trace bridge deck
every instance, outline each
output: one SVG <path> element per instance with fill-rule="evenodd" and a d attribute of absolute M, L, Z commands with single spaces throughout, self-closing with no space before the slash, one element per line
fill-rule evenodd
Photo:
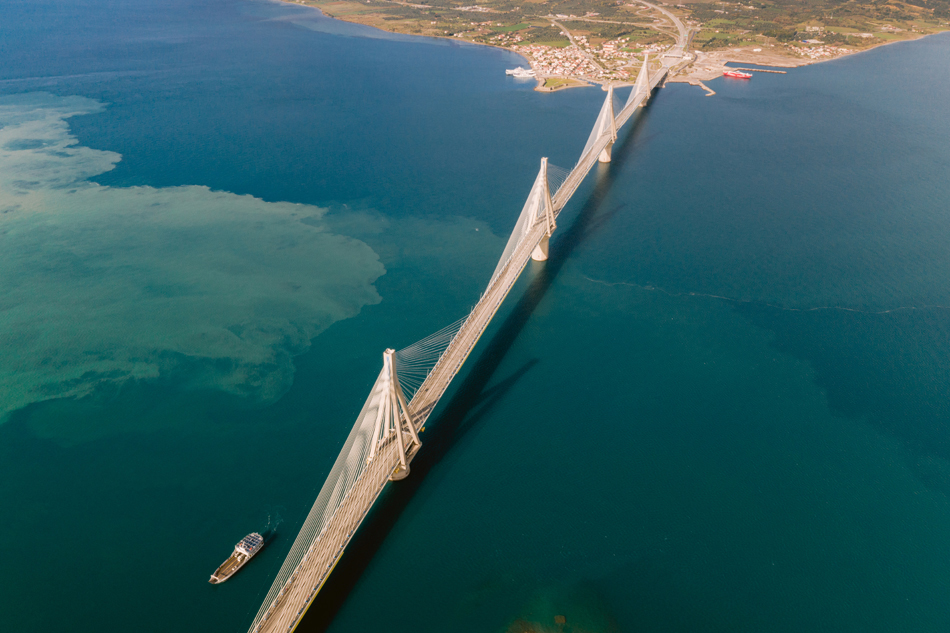
<path fill-rule="evenodd" d="M 332 571 L 355 532 L 378 497 L 399 463 L 396 441 L 390 441 L 380 449 L 370 465 L 362 474 L 357 484 L 337 510 L 273 603 L 264 618 L 255 630 L 263 632 L 285 632 L 296 627 L 308 607 Z"/>

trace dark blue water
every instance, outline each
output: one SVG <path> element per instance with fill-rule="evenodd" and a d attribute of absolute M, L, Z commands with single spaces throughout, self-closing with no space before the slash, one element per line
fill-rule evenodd
<path fill-rule="evenodd" d="M 563 214 L 547 265 L 532 264 L 426 432 L 410 478 L 390 489 L 301 626 L 302 631 L 942 631 L 950 627 L 950 266 L 949 38 L 944 35 L 747 82 L 715 81 L 715 98 L 681 84 L 662 89 Z M 458 318 L 477 300 L 543 156 L 570 167 L 604 96 L 596 88 L 541 96 L 501 73 L 521 60 L 499 50 L 388 35 L 322 18 L 303 8 L 256 1 L 95 2 L 6 2 L 0 9 L 0 347 L 0 506 L 0 619 L 13 631 L 241 630 L 249 624 L 377 372 L 383 348 L 403 346 Z M 235 579 L 214 588 L 205 579 L 239 538 L 276 523 L 278 538 Z"/>

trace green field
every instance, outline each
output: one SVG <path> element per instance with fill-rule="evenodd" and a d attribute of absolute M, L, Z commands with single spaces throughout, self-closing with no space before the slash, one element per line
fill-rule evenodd
<path fill-rule="evenodd" d="M 511 32 L 518 31 L 526 29 L 530 27 L 530 25 L 526 23 L 520 23 L 515 25 L 505 26 L 499 26 L 491 27 L 491 30 L 497 32 Z"/>
<path fill-rule="evenodd" d="M 571 80 L 562 78 L 547 78 L 543 86 L 544 88 L 555 89 L 567 85 L 571 84 Z"/>

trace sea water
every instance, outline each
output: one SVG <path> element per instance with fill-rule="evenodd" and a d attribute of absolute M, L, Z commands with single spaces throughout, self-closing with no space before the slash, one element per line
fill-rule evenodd
<path fill-rule="evenodd" d="M 306 631 L 842 631 L 947 630 L 950 583 L 950 147 L 950 38 L 942 35 L 749 81 L 714 80 L 715 97 L 681 84 L 662 88 L 622 134 L 610 165 L 599 165 L 560 219 L 547 264 L 532 263 L 429 425 L 410 477 L 387 491 L 300 627 Z M 10 2 L 0 8 L 0 502 L 0 619 L 12 631 L 243 630 L 250 623 L 378 371 L 384 348 L 404 346 L 461 317 L 478 300 L 544 155 L 563 168 L 574 164 L 605 94 L 596 87 L 543 95 L 501 72 L 524 61 L 502 50 L 392 35 L 324 18 L 311 9 L 255 0 L 97 1 L 88 3 Z M 206 579 L 244 534 L 277 526 L 274 541 L 230 582 L 214 587 Z"/>

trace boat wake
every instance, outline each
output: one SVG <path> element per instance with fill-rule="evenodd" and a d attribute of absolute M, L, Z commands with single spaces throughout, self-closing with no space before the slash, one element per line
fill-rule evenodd
<path fill-rule="evenodd" d="M 268 544 L 275 538 L 276 538 L 278 526 L 283 523 L 283 519 L 278 511 L 268 513 L 267 523 L 262 531 L 260 532 L 264 539 L 264 543 Z"/>
<path fill-rule="evenodd" d="M 901 311 L 934 310 L 950 310 L 950 306 L 926 304 L 919 305 L 899 306 L 881 310 L 868 310 L 845 306 L 833 306 L 791 307 L 778 304 L 697 292 L 673 292 L 651 285 L 644 285 L 622 281 L 614 282 L 597 279 L 582 275 L 585 280 L 593 283 L 610 286 L 627 286 L 649 291 L 656 291 L 671 297 L 696 297 L 717 299 L 737 304 L 752 304 L 789 312 L 840 311 L 874 315 L 883 315 Z"/>

